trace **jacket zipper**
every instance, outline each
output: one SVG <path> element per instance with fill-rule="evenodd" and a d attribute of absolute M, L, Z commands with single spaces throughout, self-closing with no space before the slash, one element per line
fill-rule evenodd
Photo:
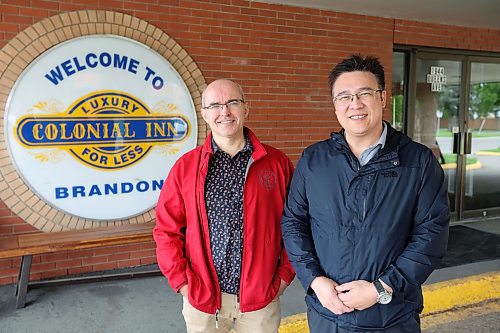
<path fill-rule="evenodd" d="M 216 304 L 217 302 L 215 313 L 215 326 L 217 330 L 219 328 L 218 321 L 218 317 L 220 310 L 222 300 L 221 299 L 221 292 L 219 287 L 217 274 L 215 272 L 214 276 L 214 280 L 218 283 L 216 283 L 217 294 L 216 292 Z M 203 214 L 203 208 L 201 203 L 204 203 L 204 191 L 198 190 L 198 207 L 200 219 L 203 220 L 203 216 L 207 216 Z M 210 157 L 204 156 L 205 161 L 201 164 L 206 168 Z M 200 178 L 200 187 L 204 190 L 204 181 Z M 211 262 L 211 270 L 214 274 L 215 270 L 212 260 Z M 207 235 L 205 231 L 203 227 L 203 235 L 205 239 Z M 204 177 L 206 178 L 206 173 L 204 173 Z"/>
<path fill-rule="evenodd" d="M 362 222 L 366 221 L 365 220 L 366 212 L 366 195 L 364 195 L 363 202 L 363 213 Z"/>
<path fill-rule="evenodd" d="M 245 174 L 245 178 L 243 192 L 243 208 L 242 206 L 243 214 L 243 224 L 242 245 L 242 256 L 241 260 L 240 281 L 240 288 L 239 293 L 237 296 L 237 303 L 240 304 L 241 297 L 243 289 L 243 284 L 241 283 L 243 275 L 244 262 L 245 254 L 244 256 L 245 250 L 245 238 L 246 233 L 245 231 L 246 225 L 245 221 L 246 219 L 245 208 L 246 210 L 245 199 L 245 195 L 246 183 L 248 178 L 248 174 L 252 164 L 255 162 L 252 156 L 251 156 L 248 162 L 248 165 Z M 241 312 L 241 307 L 240 310 Z"/>
<path fill-rule="evenodd" d="M 215 328 L 218 329 L 219 329 L 218 321 L 219 309 L 216 309 L 215 316 Z"/>

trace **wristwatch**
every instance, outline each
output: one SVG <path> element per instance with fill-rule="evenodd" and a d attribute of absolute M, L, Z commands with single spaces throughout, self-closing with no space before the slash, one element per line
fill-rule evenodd
<path fill-rule="evenodd" d="M 392 294 L 386 291 L 383 286 L 379 279 L 372 282 L 375 287 L 377 292 L 377 303 L 385 305 L 386 304 L 390 303 L 392 299 Z"/>

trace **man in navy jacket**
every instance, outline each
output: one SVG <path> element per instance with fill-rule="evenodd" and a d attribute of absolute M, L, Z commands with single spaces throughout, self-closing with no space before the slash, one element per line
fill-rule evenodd
<path fill-rule="evenodd" d="M 386 104 L 384 70 L 377 57 L 353 55 L 339 63 L 330 73 L 329 80 L 336 116 L 343 129 L 326 140 L 315 144 L 305 149 L 293 176 L 284 210 L 282 229 L 286 249 L 293 267 L 306 292 L 310 332 L 420 332 L 420 314 L 423 308 L 421 286 L 444 255 L 447 245 L 449 221 L 449 207 L 443 171 L 430 149 L 414 141 L 382 120 L 382 112 Z"/>

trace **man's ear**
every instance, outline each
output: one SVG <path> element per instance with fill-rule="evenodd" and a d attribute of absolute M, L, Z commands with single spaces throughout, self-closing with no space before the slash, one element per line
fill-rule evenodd
<path fill-rule="evenodd" d="M 246 120 L 249 116 L 249 108 L 248 104 L 245 103 L 245 112 L 244 116 Z"/>
<path fill-rule="evenodd" d="M 384 89 L 381 93 L 382 103 L 382 108 L 385 108 L 386 107 L 387 97 L 387 93 Z"/>
<path fill-rule="evenodd" d="M 208 121 L 206 119 L 206 112 L 208 111 L 202 108 L 200 111 L 201 114 L 205 122 L 208 124 Z"/>

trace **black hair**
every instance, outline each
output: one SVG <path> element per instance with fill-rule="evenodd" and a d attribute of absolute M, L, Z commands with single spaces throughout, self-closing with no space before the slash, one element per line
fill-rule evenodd
<path fill-rule="evenodd" d="M 359 54 L 354 54 L 350 57 L 343 60 L 334 67 L 329 74 L 328 81 L 331 94 L 333 86 L 340 75 L 344 73 L 358 71 L 362 71 L 369 72 L 375 75 L 379 88 L 379 89 L 384 90 L 385 88 L 385 84 L 384 69 L 377 57 L 369 55 L 364 58 Z"/>

